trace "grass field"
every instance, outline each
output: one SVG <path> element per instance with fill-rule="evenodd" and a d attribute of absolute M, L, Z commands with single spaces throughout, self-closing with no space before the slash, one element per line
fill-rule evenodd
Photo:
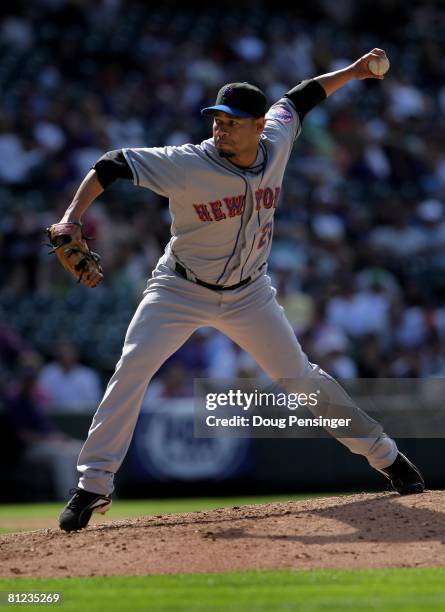
<path fill-rule="evenodd" d="M 58 609 L 68 612 L 82 610 L 93 612 L 104 610 L 139 610 L 181 612 L 207 611 L 244 612 L 293 610 L 300 611 L 398 611 L 445 610 L 445 568 L 420 568 L 416 569 L 391 569 L 356 571 L 323 570 L 317 571 L 290 571 L 234 572 L 218 574 L 189 574 L 137 577 L 110 577 L 35 579 L 24 578 L 0 579 L 0 605 L 5 602 L 7 592 L 60 592 L 64 600 Z M 227 506 L 302 499 L 310 496 L 280 496 L 263 497 L 183 499 L 127 501 L 116 501 L 113 511 L 112 519 L 145 515 L 208 509 Z M 57 517 L 61 504 L 45 504 L 9 505 L 0 506 L 0 525 L 12 517 L 22 520 L 25 529 L 27 519 Z M 6 604 L 4 610 L 36 609 L 43 606 Z"/>
<path fill-rule="evenodd" d="M 44 579 L 26 579 L 0 580 L 0 588 L 5 602 L 5 592 L 60 592 L 64 602 L 58 607 L 65 612 L 116 610 L 139 610 L 181 612 L 245 612 L 293 610 L 310 611 L 405 611 L 418 612 L 422 610 L 434 611 L 445 610 L 445 570 L 441 568 L 374 570 L 360 571 L 307 571 L 247 572 L 216 574 L 199 574 L 139 577 Z M 4 609 L 19 610 L 38 607 L 30 605 L 7 605 Z"/>

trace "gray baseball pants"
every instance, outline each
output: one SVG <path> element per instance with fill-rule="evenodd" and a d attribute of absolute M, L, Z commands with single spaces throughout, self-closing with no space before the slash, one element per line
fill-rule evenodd
<path fill-rule="evenodd" d="M 164 264 L 159 264 L 148 283 L 142 299 L 128 328 L 121 357 L 109 382 L 103 398 L 94 416 L 87 439 L 79 455 L 78 470 L 81 474 L 79 487 L 88 491 L 106 495 L 113 493 L 113 479 L 128 450 L 148 383 L 160 367 L 198 328 L 206 326 L 214 327 L 229 337 L 253 357 L 271 379 L 327 378 L 326 374 L 317 366 L 310 363 L 275 297 L 275 291 L 268 276 L 262 275 L 247 285 L 232 291 L 214 291 L 182 278 Z M 351 414 L 362 419 L 367 435 L 353 438 L 338 438 L 352 452 L 365 456 L 372 467 L 380 469 L 391 465 L 397 456 L 397 447 L 394 441 L 384 434 L 381 427 L 351 403 Z M 338 384 L 339 393 L 345 395 Z"/>

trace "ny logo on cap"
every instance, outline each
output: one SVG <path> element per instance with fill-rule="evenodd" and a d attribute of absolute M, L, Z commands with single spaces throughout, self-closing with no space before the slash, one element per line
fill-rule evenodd
<path fill-rule="evenodd" d="M 230 98 L 234 88 L 232 87 L 234 86 L 229 85 L 224 91 L 222 97 L 222 101 L 224 102 L 228 100 Z"/>

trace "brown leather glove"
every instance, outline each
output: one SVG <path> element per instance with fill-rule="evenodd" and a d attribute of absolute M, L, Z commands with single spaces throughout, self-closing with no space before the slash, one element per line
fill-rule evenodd
<path fill-rule="evenodd" d="M 55 252 L 62 266 L 75 277 L 78 281 L 83 283 L 90 288 L 94 287 L 102 281 L 103 277 L 103 272 L 100 262 L 100 256 L 90 250 L 83 234 L 81 223 L 70 222 L 72 223 L 60 223 L 52 225 L 46 230 L 51 244 L 54 248 L 51 252 Z"/>

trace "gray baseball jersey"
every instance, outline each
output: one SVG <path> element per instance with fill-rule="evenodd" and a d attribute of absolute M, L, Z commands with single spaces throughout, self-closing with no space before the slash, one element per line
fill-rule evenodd
<path fill-rule="evenodd" d="M 198 278 L 209 283 L 232 286 L 247 277 L 255 278 L 260 272 L 265 272 L 272 241 L 274 212 L 278 205 L 284 172 L 295 140 L 301 129 L 299 117 L 291 101 L 283 97 L 267 112 L 265 129 L 261 138 L 256 161 L 250 168 L 243 170 L 219 155 L 212 139 L 205 140 L 201 144 L 152 148 L 122 149 L 125 157 L 132 170 L 135 185 L 148 188 L 168 198 L 172 219 L 171 236 L 163 261 L 167 261 L 171 254 L 189 271 Z"/>

